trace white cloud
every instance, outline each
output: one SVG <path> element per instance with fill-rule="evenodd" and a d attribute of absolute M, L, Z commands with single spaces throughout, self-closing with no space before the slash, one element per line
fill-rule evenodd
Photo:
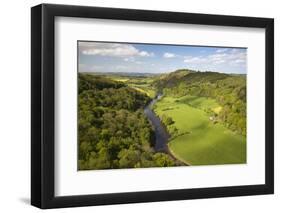
<path fill-rule="evenodd" d="M 226 53 L 220 53 L 218 54 L 213 54 L 208 56 L 208 61 L 211 63 L 217 64 L 224 63 L 226 60 L 227 62 L 228 54 Z"/>
<path fill-rule="evenodd" d="M 163 54 L 163 57 L 166 58 L 172 58 L 176 57 L 176 55 L 172 53 L 167 52 Z"/>
<path fill-rule="evenodd" d="M 233 49 L 232 51 L 228 52 L 223 51 L 219 53 L 218 54 L 216 50 L 216 53 L 204 56 L 186 56 L 184 60 L 185 63 L 189 63 L 190 65 L 194 64 L 207 65 L 217 65 L 221 64 L 228 65 L 242 66 L 246 64 L 246 52 L 241 50 Z"/>
<path fill-rule="evenodd" d="M 155 53 L 151 52 L 150 53 L 145 51 L 141 51 L 140 53 L 139 51 L 139 55 L 145 57 L 151 57 L 155 55 L 153 54 Z"/>
<path fill-rule="evenodd" d="M 133 56 L 150 57 L 155 55 L 151 52 L 141 51 L 134 47 L 133 45 L 129 44 L 111 43 L 91 42 L 79 42 L 79 49 L 82 54 L 89 55 L 109 56 L 114 57 L 129 57 Z"/>

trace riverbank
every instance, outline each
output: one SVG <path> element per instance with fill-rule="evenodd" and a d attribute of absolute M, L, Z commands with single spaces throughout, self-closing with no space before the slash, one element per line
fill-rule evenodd
<path fill-rule="evenodd" d="M 168 143 L 170 136 L 166 129 L 166 128 L 162 123 L 160 119 L 155 113 L 152 109 L 153 105 L 163 97 L 161 96 L 163 95 L 159 94 L 144 108 L 144 112 L 146 116 L 147 117 L 154 128 L 155 136 L 154 150 L 157 152 L 162 152 L 168 154 L 177 164 L 182 165 L 188 165 L 186 162 L 182 161 L 175 157 L 173 153 L 171 151 L 168 145 Z"/>

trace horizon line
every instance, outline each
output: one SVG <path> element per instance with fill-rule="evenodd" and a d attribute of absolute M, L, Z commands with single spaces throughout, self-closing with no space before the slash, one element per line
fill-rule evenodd
<path fill-rule="evenodd" d="M 143 74 L 156 74 L 154 75 L 161 74 L 167 74 L 178 71 L 183 70 L 181 71 L 187 70 L 185 71 L 202 72 L 211 72 L 224 74 L 241 75 L 247 75 L 247 73 L 239 73 L 231 72 L 231 73 L 220 71 L 204 70 L 205 71 L 200 70 L 196 70 L 185 68 L 181 68 L 173 71 L 163 72 L 134 72 L 118 71 L 111 71 L 105 72 L 101 71 L 79 71 L 78 69 L 78 73 L 106 73 L 104 74 L 109 73 L 114 74 L 114 73 L 118 74 L 119 73 L 126 73 Z"/>

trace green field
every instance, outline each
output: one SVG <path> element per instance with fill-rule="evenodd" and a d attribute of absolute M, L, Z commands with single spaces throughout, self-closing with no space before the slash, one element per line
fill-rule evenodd
<path fill-rule="evenodd" d="M 187 104 L 193 107 L 201 109 L 205 111 L 210 111 L 214 112 L 218 114 L 221 110 L 222 108 L 214 99 L 203 97 L 193 96 L 187 95 L 189 96 L 185 96 L 178 99 L 179 102 Z"/>
<path fill-rule="evenodd" d="M 165 97 L 158 101 L 154 108 L 154 110 L 160 118 L 165 114 L 165 116 L 171 117 L 174 123 L 167 128 L 170 130 L 176 127 L 177 133 L 172 135 L 168 145 L 174 156 L 188 164 L 193 165 L 229 164 L 246 163 L 246 141 L 245 137 L 234 133 L 222 125 L 221 123 L 213 121 L 211 116 L 206 111 L 211 111 L 216 112 L 220 110 L 220 106 L 212 99 L 208 98 L 192 96 L 186 96 L 179 98 Z"/>
<path fill-rule="evenodd" d="M 151 84 L 153 81 L 153 79 L 149 77 L 133 77 L 123 76 L 111 75 L 106 77 L 109 78 L 112 80 L 122 82 L 135 89 L 140 92 L 144 93 L 150 97 L 150 98 L 154 98 L 156 94 L 155 90 L 151 85 Z"/>

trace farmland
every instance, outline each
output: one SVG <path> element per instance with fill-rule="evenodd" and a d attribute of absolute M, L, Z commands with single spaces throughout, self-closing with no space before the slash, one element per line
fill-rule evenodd
<path fill-rule="evenodd" d="M 172 153 L 179 159 L 190 165 L 200 165 L 223 164 L 246 163 L 246 142 L 244 137 L 236 134 L 231 131 L 218 122 L 212 121 L 212 117 L 210 117 L 206 111 L 211 110 L 218 112 L 219 107 L 214 100 L 200 97 L 192 97 L 184 97 L 177 99 L 178 98 L 166 97 L 162 98 L 155 106 L 154 110 L 160 118 L 164 116 L 169 117 L 173 120 L 173 124 L 169 125 L 168 129 L 172 136 L 168 144 Z"/>

